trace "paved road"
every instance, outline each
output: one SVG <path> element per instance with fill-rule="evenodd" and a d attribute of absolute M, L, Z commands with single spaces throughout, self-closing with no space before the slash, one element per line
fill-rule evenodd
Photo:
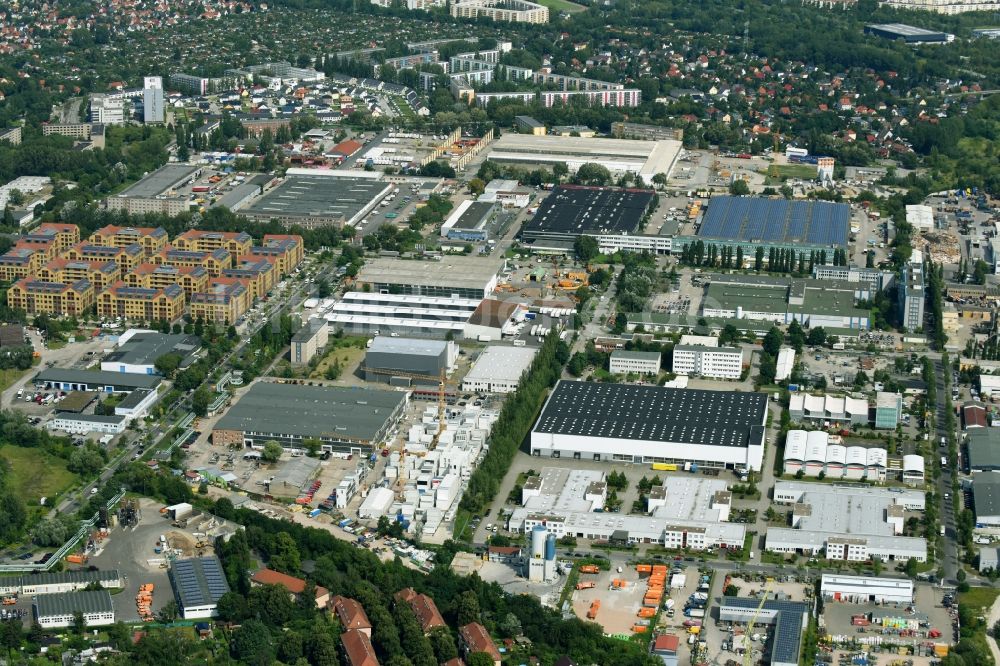
<path fill-rule="evenodd" d="M 958 500 L 952 496 L 952 487 L 955 470 L 949 468 L 942 471 L 938 479 L 936 488 L 940 501 L 940 522 L 946 529 L 943 552 L 939 562 L 944 569 L 944 580 L 949 583 L 957 583 L 956 575 L 960 566 L 956 541 L 956 531 L 954 507 L 953 502 Z M 935 439 L 938 445 L 942 437 L 949 438 L 949 433 L 946 427 L 946 412 L 945 401 L 947 397 L 945 381 L 946 373 L 951 373 L 950 369 L 944 367 L 939 354 L 934 360 L 937 404 L 934 411 L 936 423 Z M 934 464 L 934 458 L 932 454 L 930 464 Z M 947 449 L 939 449 L 943 454 Z"/>

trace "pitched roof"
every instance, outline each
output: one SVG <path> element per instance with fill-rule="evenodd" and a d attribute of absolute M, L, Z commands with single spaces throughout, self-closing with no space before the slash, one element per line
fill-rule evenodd
<path fill-rule="evenodd" d="M 420 623 L 423 631 L 428 632 L 435 628 L 447 626 L 433 599 L 426 595 L 415 592 L 412 588 L 407 588 L 396 594 L 397 599 L 407 602 Z"/>
<path fill-rule="evenodd" d="M 355 600 L 338 595 L 332 598 L 331 602 L 331 606 L 338 616 L 342 626 L 346 629 L 371 629 L 372 626 L 362 605 Z"/>
<path fill-rule="evenodd" d="M 292 594 L 301 594 L 305 589 L 307 584 L 305 580 L 266 568 L 263 568 L 253 574 L 251 580 L 259 584 L 266 585 L 274 584 L 283 586 Z M 315 586 L 315 595 L 319 597 L 327 592 L 326 588 L 319 586 Z"/>
<path fill-rule="evenodd" d="M 470 653 L 481 652 L 485 652 L 491 656 L 495 661 L 499 661 L 501 656 L 488 632 L 483 625 L 477 622 L 473 622 L 463 626 L 459 630 L 462 640 L 467 647 Z"/>
<path fill-rule="evenodd" d="M 654 651 L 667 651 L 676 652 L 679 646 L 679 639 L 676 635 L 670 634 L 661 634 L 655 639 L 652 647 Z"/>
<path fill-rule="evenodd" d="M 352 666 L 378 666 L 379 662 L 375 656 L 374 649 L 368 636 L 364 633 L 356 629 L 351 629 L 341 634 L 341 640 L 344 646 L 349 662 Z"/>

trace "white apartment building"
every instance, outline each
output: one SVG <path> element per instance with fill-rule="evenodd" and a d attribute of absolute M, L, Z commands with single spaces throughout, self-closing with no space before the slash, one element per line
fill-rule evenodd
<path fill-rule="evenodd" d="M 717 339 L 705 337 L 705 341 L 711 340 L 713 344 L 677 344 L 673 350 L 673 372 L 679 375 L 697 375 L 714 378 L 733 379 L 739 379 L 742 372 L 742 349 L 733 347 L 719 347 Z"/>
<path fill-rule="evenodd" d="M 626 374 L 631 373 L 644 374 L 658 374 L 661 366 L 661 354 L 657 352 L 644 352 L 617 350 L 610 353 L 609 370 L 612 374 Z"/>

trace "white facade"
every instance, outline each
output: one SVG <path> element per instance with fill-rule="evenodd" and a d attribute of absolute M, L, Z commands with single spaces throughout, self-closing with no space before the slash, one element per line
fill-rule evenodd
<path fill-rule="evenodd" d="M 911 580 L 823 574 L 821 580 L 821 594 L 824 599 L 864 604 L 872 603 L 883 604 L 893 603 L 904 604 L 911 604 L 914 600 L 914 586 Z"/>
<path fill-rule="evenodd" d="M 631 373 L 655 375 L 659 373 L 661 364 L 661 353 L 654 352 L 612 351 L 610 355 L 609 366 L 609 372 L 613 374 L 626 374 Z"/>
<path fill-rule="evenodd" d="M 47 425 L 51 429 L 76 434 L 87 434 L 93 432 L 108 434 L 119 434 L 125 429 L 128 419 L 124 416 L 116 415 L 112 417 L 96 417 L 92 415 L 64 413 L 59 415 Z"/>
<path fill-rule="evenodd" d="M 144 123 L 161 123 L 165 121 L 164 104 L 164 93 L 163 89 L 162 78 L 157 76 L 144 77 L 143 92 L 143 119 Z"/>
<path fill-rule="evenodd" d="M 76 613 L 81 612 L 86 627 L 104 626 L 115 624 L 115 615 L 110 595 L 107 591 L 62 593 L 57 595 L 44 594 L 35 596 L 34 605 L 36 619 L 41 627 L 48 629 L 69 627 L 73 624 Z"/>
<path fill-rule="evenodd" d="M 676 374 L 699 375 L 706 377 L 728 379 L 739 379 L 742 372 L 742 350 L 738 348 L 726 347 L 713 347 L 690 345 L 676 345 L 673 350 L 673 370 Z"/>
<path fill-rule="evenodd" d="M 787 434 L 784 452 L 783 471 L 785 475 L 796 475 L 801 471 L 806 477 L 818 477 L 822 475 L 826 478 L 882 482 L 886 480 L 888 465 L 888 455 L 886 449 L 878 447 L 845 446 L 838 444 L 830 444 L 830 437 L 827 432 L 817 431 L 790 430 Z"/>
<path fill-rule="evenodd" d="M 776 363 L 776 369 L 775 380 L 780 381 L 790 378 L 792 372 L 794 367 L 795 357 L 795 352 L 793 348 L 782 347 L 779 351 Z"/>
<path fill-rule="evenodd" d="M 124 99 L 120 98 L 113 98 L 99 94 L 95 94 L 91 96 L 90 110 L 91 114 L 91 121 L 96 124 L 113 125 L 120 125 L 125 123 Z"/>
<path fill-rule="evenodd" d="M 462 383 L 462 391 L 509 393 L 516 389 L 522 377 L 530 366 L 537 352 L 536 348 L 523 347 L 489 346 L 477 359 Z"/>

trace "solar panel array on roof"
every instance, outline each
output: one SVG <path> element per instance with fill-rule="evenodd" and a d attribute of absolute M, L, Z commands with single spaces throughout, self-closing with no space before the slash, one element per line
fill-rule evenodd
<path fill-rule="evenodd" d="M 771 663 L 798 663 L 802 641 L 803 623 L 809 611 L 809 606 L 801 602 L 771 599 L 764 602 L 762 610 L 769 612 L 758 618 L 758 623 L 767 623 L 767 617 L 772 618 L 775 629 L 771 638 L 771 650 L 770 659 Z M 726 607 L 752 610 L 760 607 L 760 601 L 754 598 L 724 597 L 721 614 L 725 614 Z"/>
<path fill-rule="evenodd" d="M 700 238 L 768 243 L 798 243 L 827 246 L 847 246 L 850 211 L 849 205 L 818 201 L 792 201 L 781 199 L 771 199 L 721 196 L 713 198 L 709 204 L 698 233 Z"/>
<path fill-rule="evenodd" d="M 762 443 L 767 399 L 764 394 L 675 389 L 653 386 L 559 381 L 535 426 L 535 432 L 569 435 L 721 446 L 745 447 Z"/>
<path fill-rule="evenodd" d="M 210 605 L 215 603 L 230 590 L 220 563 L 216 557 L 204 557 L 176 560 L 173 564 L 170 571 L 170 579 L 176 595 L 182 608 Z"/>

